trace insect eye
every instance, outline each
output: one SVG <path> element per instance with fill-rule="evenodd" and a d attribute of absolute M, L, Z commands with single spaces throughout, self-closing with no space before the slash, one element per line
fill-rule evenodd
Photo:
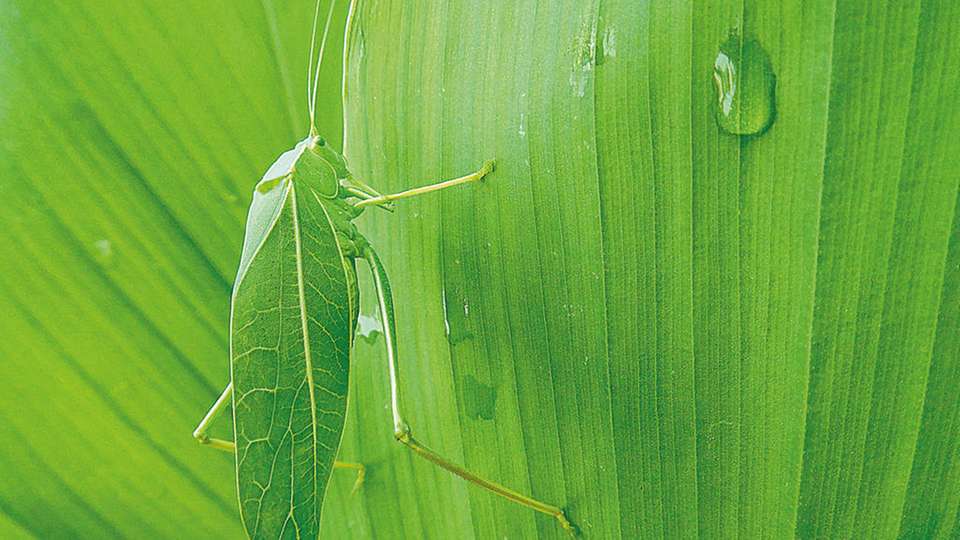
<path fill-rule="evenodd" d="M 316 140 L 316 146 L 325 146 L 325 139 L 322 137 L 318 136 Z"/>

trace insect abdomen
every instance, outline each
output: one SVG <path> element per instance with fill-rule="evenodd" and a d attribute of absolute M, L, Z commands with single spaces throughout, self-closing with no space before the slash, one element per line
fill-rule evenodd
<path fill-rule="evenodd" d="M 231 345 L 238 488 L 244 525 L 252 538 L 317 537 L 322 501 L 342 432 L 348 381 L 352 291 L 335 236 L 323 207 L 312 197 L 299 194 L 289 180 L 275 189 L 285 189 L 277 217 L 237 284 L 234 294 L 231 329 Z"/>

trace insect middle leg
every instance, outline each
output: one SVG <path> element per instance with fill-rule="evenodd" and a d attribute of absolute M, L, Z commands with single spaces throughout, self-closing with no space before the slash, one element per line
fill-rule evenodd
<path fill-rule="evenodd" d="M 398 351 L 395 336 L 394 310 L 389 282 L 378 256 L 368 245 L 362 253 L 371 268 L 378 299 L 379 309 L 384 322 L 383 333 L 386 343 L 394 434 L 397 440 L 415 453 L 442 468 L 464 479 L 512 501 L 532 509 L 552 516 L 557 519 L 564 530 L 575 536 L 577 532 L 576 527 L 569 521 L 561 508 L 529 497 L 497 483 L 483 478 L 472 472 L 465 469 L 426 447 L 414 438 L 411 429 L 400 413 L 399 379 L 397 359 Z"/>
<path fill-rule="evenodd" d="M 236 452 L 236 444 L 231 441 L 208 437 L 207 432 L 213 423 L 227 407 L 232 397 L 233 391 L 233 385 L 231 381 L 226 387 L 214 404 L 201 421 L 193 433 L 193 437 L 201 444 L 232 453 Z M 352 492 L 356 492 L 364 482 L 365 476 L 365 468 L 363 464 L 350 462 L 335 461 L 333 465 L 334 469 L 348 469 L 356 471 L 356 479 Z"/>

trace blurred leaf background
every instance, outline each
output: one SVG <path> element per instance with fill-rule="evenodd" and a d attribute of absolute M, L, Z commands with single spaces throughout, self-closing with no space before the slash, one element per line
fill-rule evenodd
<path fill-rule="evenodd" d="M 385 192 L 468 172 L 495 156 L 499 168 L 484 184 L 404 203 L 391 215 L 371 212 L 360 224 L 386 260 L 397 298 L 406 404 L 413 429 L 426 443 L 489 477 L 564 506 L 588 538 L 954 538 L 960 536 L 960 235 L 958 222 L 960 57 L 960 5 L 946 0 L 862 3 L 747 0 L 718 2 L 385 0 L 359 3 L 348 45 L 347 96 L 340 112 L 341 36 L 333 37 L 321 79 L 320 132 L 344 149 L 355 173 Z M 228 302 L 250 190 L 267 164 L 306 134 L 305 73 L 311 1 L 61 3 L 0 0 L 0 381 L 0 538 L 240 537 L 230 456 L 198 447 L 189 434 L 227 380 Z M 560 537 L 557 523 L 470 487 L 408 454 L 391 439 L 382 339 L 373 330 L 358 341 L 349 424 L 342 456 L 368 464 L 368 482 L 352 497 L 349 475 L 335 477 L 324 514 L 326 537 Z M 736 137 L 716 127 L 711 73 L 717 50 L 733 30 L 765 47 L 776 74 L 776 121 L 762 136 Z M 340 5 L 333 27 L 342 30 L 347 9 Z"/>

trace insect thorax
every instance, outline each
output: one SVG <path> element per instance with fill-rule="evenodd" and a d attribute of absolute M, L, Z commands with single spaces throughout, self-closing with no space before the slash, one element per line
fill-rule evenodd
<path fill-rule="evenodd" d="M 313 195 L 326 211 L 336 231 L 344 256 L 349 257 L 360 256 L 366 243 L 351 221 L 363 212 L 349 200 L 352 194 L 345 188 L 352 184 L 352 177 L 343 156 L 328 145 L 322 137 L 309 136 L 277 159 L 257 185 L 256 192 L 266 193 L 291 181 L 298 193 Z"/>

